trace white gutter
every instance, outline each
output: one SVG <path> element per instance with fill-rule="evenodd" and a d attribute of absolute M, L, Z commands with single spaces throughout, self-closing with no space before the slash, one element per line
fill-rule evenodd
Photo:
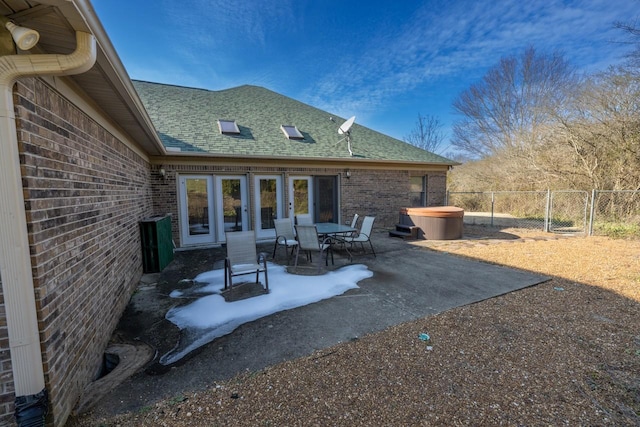
<path fill-rule="evenodd" d="M 92 67 L 96 59 L 96 42 L 93 35 L 83 32 L 76 32 L 76 50 L 69 55 L 49 54 L 21 55 L 9 55 L 0 57 L 0 239 L 0 275 L 2 282 L 16 396 L 29 396 L 39 393 L 45 388 L 31 263 L 18 146 L 13 99 L 13 86 L 17 78 L 23 77 L 49 75 L 67 75 L 83 73 Z"/>

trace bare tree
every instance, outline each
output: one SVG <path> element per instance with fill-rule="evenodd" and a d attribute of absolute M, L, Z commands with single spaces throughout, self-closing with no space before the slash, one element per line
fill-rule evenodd
<path fill-rule="evenodd" d="M 549 124 L 563 105 L 566 93 L 578 80 L 573 67 L 557 52 L 550 54 L 537 54 L 534 48 L 530 47 L 519 57 L 513 56 L 502 58 L 499 64 L 489 70 L 482 80 L 463 92 L 454 100 L 453 108 L 464 117 L 453 125 L 452 146 L 477 158 L 510 152 L 510 156 L 529 157 L 536 146 L 543 140 Z"/>
<path fill-rule="evenodd" d="M 418 119 L 415 127 L 410 134 L 404 137 L 404 141 L 410 144 L 436 154 L 441 154 L 442 146 L 444 139 L 444 134 L 442 130 L 442 125 L 440 121 L 437 117 L 429 115 L 425 116 L 418 114 Z"/>
<path fill-rule="evenodd" d="M 555 132 L 556 149 L 569 148 L 565 153 L 565 157 L 572 159 L 572 164 L 563 175 L 565 179 L 569 177 L 576 182 L 581 183 L 583 188 L 609 189 L 640 189 L 640 80 L 637 75 L 624 68 L 612 68 L 606 72 L 595 75 L 588 79 L 575 96 L 570 106 L 561 112 L 559 117 L 560 125 Z"/>
<path fill-rule="evenodd" d="M 621 42 L 624 43 L 633 45 L 636 47 L 628 55 L 630 65 L 636 67 L 640 68 L 640 28 L 635 24 L 624 23 L 619 21 L 614 23 L 614 27 L 620 29 L 627 33 L 630 37 L 629 41 Z"/>
<path fill-rule="evenodd" d="M 640 190 L 640 42 L 640 29 L 635 25 L 615 24 L 634 38 L 637 47 L 630 61 L 601 73 L 580 77 L 560 54 L 538 55 L 530 48 L 519 58 L 512 57 L 504 58 L 484 76 L 482 80 L 461 94 L 454 103 L 454 108 L 464 117 L 453 126 L 452 147 L 473 156 L 472 160 L 454 170 L 450 187 L 469 191 L 478 187 L 515 190 L 553 188 Z"/>

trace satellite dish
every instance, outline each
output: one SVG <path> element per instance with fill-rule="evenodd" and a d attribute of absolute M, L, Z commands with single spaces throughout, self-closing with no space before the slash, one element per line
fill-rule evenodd
<path fill-rule="evenodd" d="M 338 130 L 338 134 L 346 136 L 335 144 L 337 145 L 344 140 L 348 141 L 347 142 L 347 147 L 350 155 L 353 156 L 353 151 L 352 153 L 351 146 L 350 129 L 354 122 L 356 117 L 352 116 L 340 126 Z"/>
<path fill-rule="evenodd" d="M 352 116 L 339 127 L 338 132 L 341 135 L 348 133 L 354 122 L 356 117 Z"/>

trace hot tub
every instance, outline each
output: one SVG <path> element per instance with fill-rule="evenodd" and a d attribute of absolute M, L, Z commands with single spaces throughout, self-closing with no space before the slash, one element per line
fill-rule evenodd
<path fill-rule="evenodd" d="M 452 240 L 461 238 L 463 231 L 463 223 L 464 209 L 453 206 L 441 206 L 439 207 L 427 207 L 405 208 L 401 209 L 400 214 L 400 224 L 411 226 L 416 226 L 419 228 L 417 237 L 422 239 L 437 240 Z"/>

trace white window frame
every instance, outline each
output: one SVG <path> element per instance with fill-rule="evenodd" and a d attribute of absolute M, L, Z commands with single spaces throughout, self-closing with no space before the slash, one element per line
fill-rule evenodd
<path fill-rule="evenodd" d="M 218 119 L 217 121 L 218 127 L 220 131 L 221 134 L 240 134 L 240 131 L 238 126 L 235 120 L 228 120 Z M 231 127 L 230 129 L 228 128 Z"/>
<path fill-rule="evenodd" d="M 292 125 L 281 125 L 280 129 L 281 129 L 287 138 L 291 140 L 300 140 L 304 139 L 304 135 L 300 132 L 296 126 Z"/>

